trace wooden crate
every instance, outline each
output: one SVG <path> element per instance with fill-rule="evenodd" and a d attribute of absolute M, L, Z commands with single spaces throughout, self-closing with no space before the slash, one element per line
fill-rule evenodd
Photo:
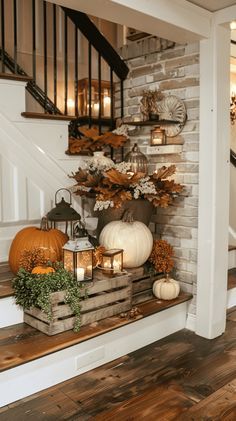
<path fill-rule="evenodd" d="M 132 295 L 132 289 L 131 278 L 129 274 L 124 275 L 111 278 L 102 278 L 104 279 L 95 278 L 93 282 L 86 287 L 86 297 L 81 302 L 81 326 L 83 326 L 102 319 L 116 315 L 122 312 L 130 310 L 132 303 L 131 297 Z M 73 329 L 75 317 L 69 305 L 65 303 L 65 291 L 52 293 L 50 298 L 52 309 L 52 320 L 48 321 L 46 314 L 39 309 L 33 308 L 24 311 L 24 322 L 49 335 L 53 335 L 68 330 Z M 85 291 L 81 292 L 84 297 Z"/>
<path fill-rule="evenodd" d="M 150 275 L 149 273 L 145 273 L 144 268 L 145 267 L 138 267 L 140 268 L 128 269 L 128 273 L 131 275 L 132 287 L 132 306 L 136 305 L 154 298 L 154 296 L 152 290 L 153 283 L 154 281 L 163 277 L 163 274 L 157 273 Z"/>

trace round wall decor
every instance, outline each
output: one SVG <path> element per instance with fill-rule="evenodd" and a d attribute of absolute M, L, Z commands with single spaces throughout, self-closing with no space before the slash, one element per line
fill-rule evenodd
<path fill-rule="evenodd" d="M 167 95 L 164 99 L 160 101 L 158 105 L 159 119 L 168 121 L 169 120 L 175 121 L 176 123 L 161 126 L 161 128 L 165 128 L 166 135 L 169 137 L 173 137 L 180 133 L 187 119 L 187 115 L 185 105 L 183 101 L 176 96 L 172 95 Z"/>

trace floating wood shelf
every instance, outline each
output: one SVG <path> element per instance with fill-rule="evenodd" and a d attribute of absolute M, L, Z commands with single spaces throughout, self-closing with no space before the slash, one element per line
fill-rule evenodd
<path fill-rule="evenodd" d="M 136 126 L 141 126 L 164 125 L 181 124 L 185 124 L 178 121 L 170 120 L 149 120 L 147 121 L 128 121 L 124 122 L 124 124 Z"/>
<path fill-rule="evenodd" d="M 166 144 L 164 145 L 152 146 L 148 146 L 147 149 L 147 155 L 158 155 L 173 154 L 177 154 L 182 152 L 182 145 L 174 144 Z"/>

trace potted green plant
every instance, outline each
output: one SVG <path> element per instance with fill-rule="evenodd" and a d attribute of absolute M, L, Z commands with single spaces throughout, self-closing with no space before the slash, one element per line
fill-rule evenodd
<path fill-rule="evenodd" d="M 16 304 L 20 305 L 24 310 L 28 310 L 33 307 L 42 310 L 46 315 L 49 322 L 52 318 L 52 309 L 50 295 L 52 293 L 60 291 L 65 291 L 65 301 L 70 307 L 75 317 L 74 331 L 78 332 L 80 328 L 80 307 L 81 289 L 84 288 L 83 284 L 77 282 L 71 272 L 66 271 L 60 264 L 55 264 L 52 272 L 51 270 L 47 272 L 40 269 L 34 273 L 28 271 L 23 268 L 20 269 L 13 281 L 14 296 Z"/>

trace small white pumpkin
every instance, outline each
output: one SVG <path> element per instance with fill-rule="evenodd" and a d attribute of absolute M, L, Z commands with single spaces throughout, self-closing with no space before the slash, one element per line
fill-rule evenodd
<path fill-rule="evenodd" d="M 174 299 L 179 295 L 180 291 L 180 287 L 179 282 L 167 276 L 166 278 L 163 278 L 155 281 L 153 285 L 153 293 L 157 298 L 165 300 L 170 300 Z"/>
<path fill-rule="evenodd" d="M 112 221 L 105 226 L 102 231 L 99 238 L 99 243 L 107 249 L 124 249 L 123 260 L 123 264 L 124 268 L 134 268 L 143 265 L 147 260 L 151 253 L 153 244 L 153 238 L 151 232 L 144 223 L 138 221 L 134 221 L 129 211 L 126 212 L 122 220 Z"/>

